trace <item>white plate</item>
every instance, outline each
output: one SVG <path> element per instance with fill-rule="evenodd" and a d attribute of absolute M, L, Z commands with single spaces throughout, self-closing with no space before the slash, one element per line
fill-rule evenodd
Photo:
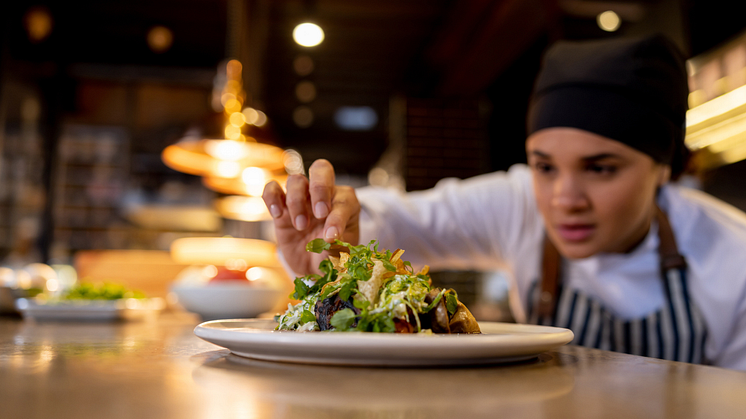
<path fill-rule="evenodd" d="M 476 335 L 375 334 L 371 333 L 300 332 L 274 331 L 275 320 L 252 319 L 211 320 L 198 325 L 194 331 L 197 336 L 209 342 L 226 348 L 236 355 L 263 360 L 331 365 L 411 366 L 460 365 L 492 364 L 530 359 L 543 352 L 569 343 L 574 336 L 572 331 L 563 328 L 505 323 L 479 322 L 482 334 Z"/>
<path fill-rule="evenodd" d="M 39 320 L 91 321 L 107 321 L 127 319 L 140 319 L 160 311 L 165 305 L 161 298 L 135 299 L 103 300 L 77 300 L 53 302 L 46 302 L 21 298 L 16 301 L 16 308 L 24 318 L 31 318 Z"/>

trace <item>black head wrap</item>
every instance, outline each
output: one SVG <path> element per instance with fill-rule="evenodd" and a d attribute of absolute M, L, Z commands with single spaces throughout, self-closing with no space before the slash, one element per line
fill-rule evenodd
<path fill-rule="evenodd" d="M 545 54 L 542 67 L 536 82 L 528 113 L 528 135 L 545 128 L 568 127 L 586 130 L 623 143 L 647 154 L 658 162 L 671 165 L 674 176 L 682 171 L 689 153 L 684 144 L 685 124 L 688 92 L 687 75 L 682 54 L 668 39 L 660 35 L 641 38 L 619 38 L 611 40 L 572 42 L 562 41 L 555 43 Z"/>

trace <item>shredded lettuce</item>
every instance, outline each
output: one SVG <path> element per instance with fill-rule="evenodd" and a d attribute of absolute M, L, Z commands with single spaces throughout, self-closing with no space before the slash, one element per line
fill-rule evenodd
<path fill-rule="evenodd" d="M 399 319 L 416 325 L 416 332 L 422 332 L 418 315 L 429 311 L 444 297 L 449 312 L 455 312 L 458 301 L 454 290 L 442 291 L 433 303 L 425 304 L 425 298 L 432 288 L 430 277 L 423 271 L 415 275 L 411 263 L 399 260 L 402 250 L 392 262 L 393 253 L 388 250 L 379 250 L 377 241 L 373 240 L 366 245 L 353 245 L 338 240 L 331 244 L 319 238 L 308 243 L 306 250 L 318 253 L 336 248 L 341 248 L 349 253 L 338 260 L 325 259 L 319 266 L 322 275 L 309 275 L 296 279 L 292 299 L 301 300 L 297 305 L 288 305 L 288 309 L 279 319 L 278 330 L 319 330 L 314 313 L 316 303 L 338 294 L 341 300 L 348 301 L 352 298 L 352 303 L 359 313 L 350 308 L 339 310 L 332 317 L 330 322 L 335 331 L 384 332 L 396 332 L 395 320 Z M 378 271 L 373 268 L 380 261 Z M 372 288 L 376 294 L 369 294 Z"/>

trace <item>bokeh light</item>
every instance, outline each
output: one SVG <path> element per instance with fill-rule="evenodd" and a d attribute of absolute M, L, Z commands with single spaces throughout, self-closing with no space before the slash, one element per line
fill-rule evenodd
<path fill-rule="evenodd" d="M 599 14 L 597 17 L 597 23 L 599 27 L 605 31 L 609 32 L 613 32 L 620 28 L 621 20 L 617 13 L 613 11 L 609 10 Z"/>
<path fill-rule="evenodd" d="M 300 45 L 306 47 L 311 47 L 319 45 L 324 39 L 324 32 L 318 25 L 311 23 L 302 23 L 295 27 L 293 31 L 293 39 Z"/>
<path fill-rule="evenodd" d="M 42 41 L 48 37 L 51 34 L 53 26 L 53 21 L 49 10 L 43 7 L 33 7 L 27 11 L 24 17 L 24 24 L 28 38 L 33 43 L 37 43 Z"/>
<path fill-rule="evenodd" d="M 315 85 L 309 81 L 301 81 L 296 85 L 295 92 L 297 98 L 300 102 L 305 103 L 311 102 L 315 99 L 317 94 Z"/>
<path fill-rule="evenodd" d="M 294 59 L 293 63 L 293 67 L 297 75 L 303 77 L 307 76 L 313 72 L 314 68 L 314 62 L 309 56 L 305 55 L 299 55 Z"/>
<path fill-rule="evenodd" d="M 309 127 L 313 124 L 314 118 L 313 111 L 309 107 L 305 106 L 298 106 L 294 111 L 292 117 L 294 122 L 298 127 L 305 128 Z"/>
<path fill-rule="evenodd" d="M 240 112 L 235 112 L 230 115 L 229 120 L 230 124 L 235 127 L 240 127 L 246 124 L 246 118 L 244 114 Z"/>
<path fill-rule="evenodd" d="M 303 160 L 301 155 L 297 150 L 289 149 L 283 152 L 283 161 L 285 169 L 288 174 L 305 174 Z"/>
<path fill-rule="evenodd" d="M 148 31 L 147 40 L 148 45 L 153 52 L 158 53 L 163 53 L 169 50 L 173 43 L 173 34 L 171 30 L 163 26 L 154 26 Z"/>

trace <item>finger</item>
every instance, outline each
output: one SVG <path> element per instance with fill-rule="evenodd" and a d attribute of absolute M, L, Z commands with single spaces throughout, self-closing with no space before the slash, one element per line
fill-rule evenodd
<path fill-rule="evenodd" d="M 271 181 L 265 185 L 262 195 L 262 197 L 272 218 L 279 219 L 285 212 L 285 194 L 281 186 L 275 181 Z"/>
<path fill-rule="evenodd" d="M 335 176 L 334 169 L 330 162 L 324 159 L 318 159 L 309 167 L 309 189 L 311 204 L 314 216 L 319 219 L 325 218 L 329 213 L 331 206 L 331 201 L 334 194 L 335 180 Z"/>
<path fill-rule="evenodd" d="M 336 239 L 341 239 L 349 220 L 359 214 L 360 210 L 360 205 L 358 201 L 353 188 L 345 186 L 340 186 L 336 188 L 331 211 L 327 217 L 324 228 L 324 239 L 329 242 Z"/>
<path fill-rule="evenodd" d="M 309 225 L 310 203 L 308 195 L 308 179 L 301 175 L 292 175 L 288 177 L 287 186 L 287 192 L 285 202 L 293 225 L 297 230 L 302 231 Z"/>

